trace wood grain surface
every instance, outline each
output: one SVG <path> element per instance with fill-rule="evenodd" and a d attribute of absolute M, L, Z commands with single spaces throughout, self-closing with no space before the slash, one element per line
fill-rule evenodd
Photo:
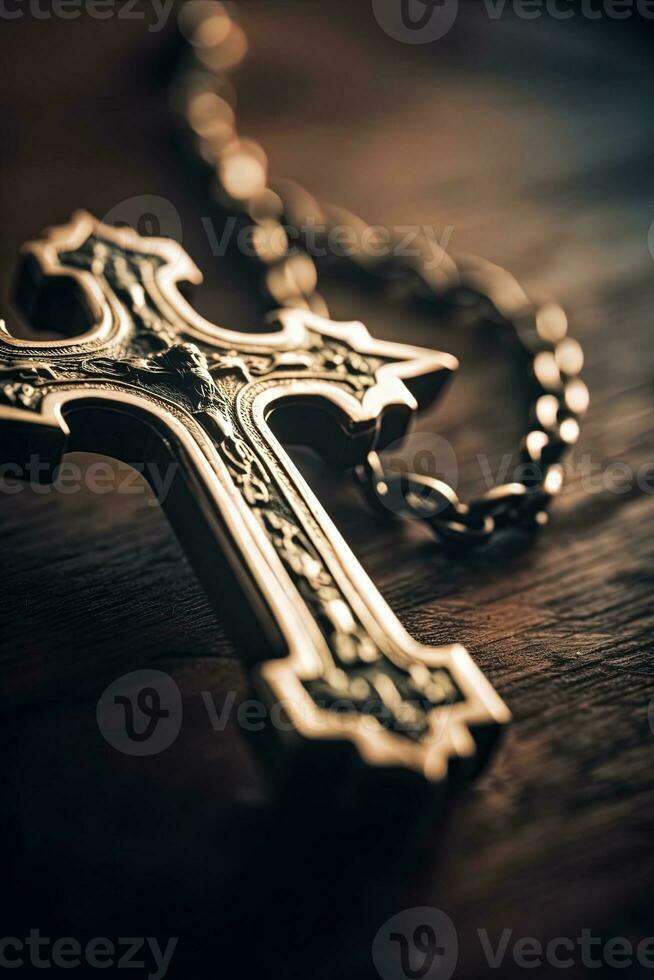
<path fill-rule="evenodd" d="M 534 541 L 506 538 L 486 550 L 458 559 L 442 554 L 424 529 L 372 516 L 353 485 L 308 456 L 296 454 L 312 484 L 400 619 L 421 642 L 463 642 L 507 702 L 515 716 L 488 772 L 433 821 L 419 850 L 400 860 L 393 840 L 375 838 L 374 818 L 363 826 L 326 828 L 293 799 L 278 810 L 267 805 L 258 767 L 233 718 L 224 733 L 212 730 L 202 692 L 210 692 L 219 706 L 229 691 L 245 689 L 240 665 L 144 482 L 111 494 L 9 487 L 0 496 L 2 794 L 8 819 L 3 839 L 4 936 L 39 927 L 53 936 L 180 936 L 175 967 L 204 964 L 186 977 L 376 977 L 370 951 L 377 930 L 393 913 L 433 905 L 450 915 L 460 937 L 456 977 L 523 976 L 509 957 L 498 974 L 484 960 L 477 929 L 487 930 L 494 946 L 506 927 L 514 937 L 578 937 L 583 929 L 636 942 L 652 934 L 654 760 L 653 37 L 627 21 L 489 19 L 481 7 L 463 6 L 454 29 L 434 45 L 409 46 L 390 39 L 379 28 L 368 4 L 242 4 L 252 55 L 238 82 L 243 130 L 268 148 L 272 169 L 384 226 L 428 224 L 438 232 L 450 227 L 452 252 L 476 251 L 514 271 L 533 295 L 555 295 L 567 310 L 585 354 L 592 404 L 549 527 Z M 190 183 L 166 102 L 173 32 L 149 33 L 139 21 L 30 21 L 3 24 L 1 303 L 12 330 L 26 332 L 10 302 L 11 277 L 19 244 L 82 205 L 103 217 L 121 201 L 149 193 L 167 198 L 181 217 L 184 244 L 207 274 L 196 307 L 223 325 L 255 328 L 259 309 L 237 265 L 212 257 L 201 217 L 212 215 L 204 190 Z M 479 453 L 494 473 L 522 432 L 520 387 L 506 349 L 473 329 L 464 336 L 388 298 L 331 278 L 326 287 L 336 318 L 362 318 L 376 336 L 433 346 L 458 354 L 463 367 L 444 401 L 419 420 L 421 438 L 443 437 L 455 448 L 462 489 L 484 486 Z M 96 723 L 96 700 L 110 681 L 142 666 L 169 672 L 185 702 L 181 737 L 165 753 L 142 759 L 120 755 L 103 740 Z M 557 977 L 562 971 L 544 966 L 531 974 Z M 586 976 L 583 964 L 564 971 L 567 976 Z M 93 457 L 71 459 L 87 473 Z M 126 470 L 115 464 L 116 484 L 125 484 Z M 614 976 L 610 967 L 591 970 L 593 976 Z"/>

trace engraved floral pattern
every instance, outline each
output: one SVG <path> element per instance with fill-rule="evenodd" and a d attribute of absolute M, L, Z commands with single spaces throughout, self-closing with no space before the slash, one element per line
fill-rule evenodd
<path fill-rule="evenodd" d="M 374 715 L 383 727 L 415 740 L 423 737 L 428 728 L 428 714 L 435 704 L 449 704 L 461 697 L 447 669 L 431 670 L 421 664 L 402 668 L 381 649 L 364 626 L 323 556 L 328 541 L 311 539 L 316 529 L 302 522 L 297 489 L 284 476 L 272 453 L 265 450 L 240 423 L 235 407 L 237 395 L 247 386 L 275 376 L 326 379 L 361 396 L 375 383 L 379 360 L 364 356 L 340 341 L 307 330 L 307 347 L 293 351 L 217 349 L 185 336 L 184 326 L 158 307 L 143 283 L 155 274 L 157 258 L 121 250 L 115 243 L 92 237 L 76 251 L 59 256 L 65 265 L 92 272 L 97 279 L 107 283 L 129 317 L 130 336 L 91 354 L 82 349 L 58 361 L 56 369 L 49 363 L 19 362 L 0 365 L 0 396 L 6 404 L 37 410 L 45 393 L 61 383 L 129 385 L 190 413 L 212 440 L 235 485 L 264 528 L 285 569 L 309 609 L 324 638 L 326 651 L 321 677 L 304 683 L 305 690 L 322 708 Z"/>

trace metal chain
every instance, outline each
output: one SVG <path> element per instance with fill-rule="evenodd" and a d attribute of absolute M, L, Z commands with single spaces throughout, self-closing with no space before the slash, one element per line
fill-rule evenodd
<path fill-rule="evenodd" d="M 499 327 L 512 336 L 531 374 L 533 426 L 520 445 L 521 481 L 500 485 L 465 505 L 451 486 L 432 477 L 392 470 L 378 452 L 372 452 L 357 473 L 370 500 L 388 513 L 383 501 L 398 482 L 404 502 L 402 516 L 425 521 L 441 540 L 460 546 L 479 545 L 509 526 L 533 530 L 547 522 L 547 506 L 561 490 L 563 479 L 562 456 L 579 438 L 579 420 L 588 406 L 589 392 L 579 375 L 584 363 L 581 345 L 567 335 L 568 325 L 564 310 L 556 303 L 533 304 L 515 278 L 507 271 L 483 259 L 467 255 L 454 260 L 443 251 L 435 265 L 433 240 L 416 250 L 421 254 L 400 256 L 391 246 L 375 256 L 366 248 L 337 257 L 359 273 L 396 285 L 408 300 Z M 375 232 L 362 219 L 341 208 L 319 203 L 307 190 L 290 180 L 269 180 L 266 154 L 258 143 L 242 138 L 237 132 L 234 108 L 236 99 L 230 76 L 247 54 L 247 40 L 242 29 L 221 2 L 187 5 L 180 13 L 180 29 L 189 43 L 188 63 L 175 94 L 176 105 L 192 135 L 197 153 L 213 173 L 213 194 L 220 207 L 240 217 L 250 232 L 251 254 L 261 270 L 262 288 L 266 300 L 276 307 L 303 307 L 329 317 L 328 305 L 318 291 L 318 269 L 307 249 L 306 232 L 311 229 L 315 245 L 324 245 L 335 226 L 351 228 L 353 241 L 375 241 Z"/>

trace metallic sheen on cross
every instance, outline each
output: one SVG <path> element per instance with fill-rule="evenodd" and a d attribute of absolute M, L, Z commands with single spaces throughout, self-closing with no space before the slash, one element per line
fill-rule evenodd
<path fill-rule="evenodd" d="M 458 365 L 452 355 L 373 339 L 361 323 L 337 323 L 303 310 L 279 310 L 266 333 L 239 333 L 211 324 L 196 313 L 179 292 L 178 283 L 202 281 L 199 270 L 177 243 L 105 226 L 81 211 L 67 224 L 26 246 L 17 296 L 36 328 L 55 329 L 67 339 L 23 342 L 0 330 L 0 455 L 20 465 L 36 454 L 51 479 L 65 451 L 95 451 L 132 463 L 175 467 L 172 489 L 162 504 L 198 576 L 248 668 L 252 686 L 269 706 L 280 705 L 288 724 L 270 734 L 277 749 L 272 766 L 288 772 L 303 761 L 316 779 L 365 774 L 383 782 L 394 775 L 442 785 L 451 777 L 475 772 L 487 756 L 498 728 L 510 718 L 508 710 L 460 644 L 426 648 L 410 637 L 386 605 L 279 441 L 310 445 L 337 466 L 351 468 L 404 433 L 420 400 L 431 400 Z"/>

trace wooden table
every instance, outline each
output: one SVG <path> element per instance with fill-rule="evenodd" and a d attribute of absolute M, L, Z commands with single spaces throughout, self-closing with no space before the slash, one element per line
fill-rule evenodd
<path fill-rule="evenodd" d="M 358 555 L 409 630 L 423 643 L 464 642 L 516 716 L 487 773 L 434 822 L 422 850 L 401 861 L 363 829 L 299 827 L 263 803 L 261 776 L 233 718 L 223 733 L 213 731 L 201 692 L 211 692 L 217 706 L 244 683 L 237 660 L 149 491 L 139 482 L 128 492 L 21 492 L 2 495 L 0 514 L 3 794 L 10 821 L 3 837 L 3 890 L 11 905 L 3 936 L 33 927 L 53 936 L 180 936 L 176 964 L 211 962 L 216 969 L 195 976 L 374 977 L 370 946 L 382 922 L 401 909 L 433 905 L 449 914 L 460 936 L 457 977 L 522 976 L 509 953 L 499 975 L 485 961 L 476 930 L 486 929 L 494 946 L 508 927 L 513 937 L 578 937 L 583 928 L 637 942 L 653 933 L 652 895 L 654 536 L 652 273 L 648 234 L 654 215 L 651 38 L 630 21 L 488 19 L 482 8 L 464 7 L 452 32 L 430 47 L 404 46 L 381 32 L 367 4 L 243 4 L 253 55 L 239 82 L 243 130 L 267 146 L 273 172 L 298 178 L 321 198 L 338 202 L 387 227 L 412 222 L 450 230 L 452 252 L 476 251 L 512 269 L 534 295 L 553 293 L 564 305 L 585 351 L 592 405 L 550 526 L 532 544 L 510 539 L 457 561 L 441 553 L 422 527 L 386 523 L 370 514 L 356 491 L 305 454 L 297 458 Z M 165 197 L 181 216 L 184 244 L 208 275 L 196 298 L 199 310 L 229 327 L 255 326 L 258 308 L 234 265 L 212 257 L 201 217 L 212 214 L 202 191 L 187 181 L 164 95 L 172 32 L 148 33 L 137 20 L 14 21 L 3 26 L 1 303 L 13 328 L 23 330 L 9 304 L 11 274 L 19 244 L 82 205 L 102 216 L 123 200 L 148 193 Z M 518 386 L 505 350 L 474 332 L 452 335 L 427 317 L 335 279 L 327 287 L 337 318 L 363 318 L 377 336 L 442 347 L 460 356 L 463 368 L 445 400 L 419 421 L 425 439 L 437 433 L 455 446 L 464 490 L 483 485 L 482 452 L 493 472 L 520 436 Z M 141 667 L 157 667 L 173 675 L 184 697 L 183 733 L 166 753 L 142 759 L 120 755 L 106 744 L 96 727 L 96 700 L 112 679 Z M 587 975 L 579 962 L 566 975 Z M 92 458 L 76 457 L 83 474 Z M 561 973 L 543 965 L 538 977 Z"/>

